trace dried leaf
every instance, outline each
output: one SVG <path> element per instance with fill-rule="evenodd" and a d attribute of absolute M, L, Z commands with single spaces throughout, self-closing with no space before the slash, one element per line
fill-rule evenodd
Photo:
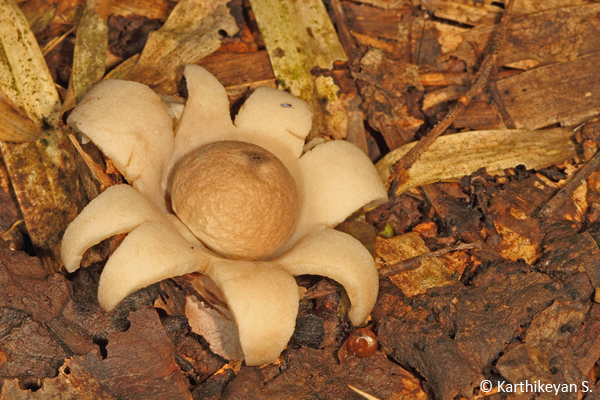
<path fill-rule="evenodd" d="M 600 63 L 600 53 L 595 53 L 578 58 L 573 61 L 550 65 L 529 71 L 498 81 L 498 89 L 505 107 L 519 129 L 535 129 L 559 123 L 566 121 L 570 125 L 580 123 L 599 113 L 600 103 L 600 83 L 597 72 L 597 67 Z"/>
<path fill-rule="evenodd" d="M 498 63 L 503 66 L 508 65 L 517 68 L 530 69 L 537 66 L 561 62 L 571 61 L 582 56 L 600 51 L 600 43 L 597 39 L 598 12 L 600 11 L 600 5 L 596 3 L 573 7 L 563 7 L 526 16 L 516 17 L 512 22 L 505 44 L 500 51 Z M 444 58 L 454 57 L 465 62 L 470 68 L 480 64 L 481 50 L 485 48 L 497 27 L 493 25 L 486 25 L 467 30 L 450 29 L 444 24 L 436 24 L 438 31 L 436 35 Z M 515 11 L 525 2 L 518 0 L 515 4 Z M 439 57 L 439 49 L 434 56 Z"/>
<path fill-rule="evenodd" d="M 226 0 L 183 0 L 178 3 L 161 29 L 150 34 L 147 43 L 136 64 L 126 78 L 143 83 L 162 93 L 177 93 L 176 76 L 181 73 L 184 65 L 195 62 L 218 49 L 221 43 L 221 31 L 232 37 L 238 30 L 234 18 L 230 15 Z"/>
<path fill-rule="evenodd" d="M 108 29 L 107 24 L 95 8 L 88 6 L 84 11 L 79 23 L 76 35 L 72 72 L 68 90 L 63 107 L 63 112 L 74 107 L 88 90 L 104 76 L 106 64 L 106 54 L 108 46 Z"/>
<path fill-rule="evenodd" d="M 10 100 L 0 91 L 0 140 L 6 141 L 25 142 L 39 140 L 42 136 L 42 131 L 35 123 L 20 110 L 14 106 Z"/>
<path fill-rule="evenodd" d="M 0 250 L 0 378 L 17 378 L 30 377 L 41 378 L 55 376 L 57 368 L 61 365 L 67 354 L 54 335 L 47 329 L 47 325 L 58 317 L 70 293 L 70 287 L 65 278 L 60 275 L 47 275 L 37 258 L 29 257 L 24 253 L 4 248 Z"/>
<path fill-rule="evenodd" d="M 51 21 L 55 17 L 59 3 L 43 0 L 32 0 L 21 4 L 21 9 L 28 21 L 32 31 L 35 33 L 41 32 L 43 29 L 47 28 Z"/>
<path fill-rule="evenodd" d="M 221 314 L 200 302 L 195 297 L 187 296 L 185 311 L 191 328 L 193 332 L 202 336 L 209 344 L 212 352 L 219 355 L 228 360 L 243 360 L 244 356 L 240 345 L 237 327 L 234 321 L 226 318 Z"/>
<path fill-rule="evenodd" d="M 12 0 L 0 0 L 0 44 L 0 89 L 14 105 L 20 108 L 39 127 L 49 127 L 46 138 L 32 144 L 17 144 L 1 143 L 0 147 L 28 230 L 36 252 L 41 258 L 47 270 L 52 271 L 58 270 L 62 264 L 58 250 L 62 233 L 69 222 L 74 218 L 83 202 L 79 186 L 70 143 L 64 134 L 56 128 L 58 113 L 61 106 L 59 97 L 43 56 L 25 18 Z"/>
<path fill-rule="evenodd" d="M 482 131 L 465 132 L 440 137 L 409 170 L 409 179 L 400 187 L 399 192 L 428 183 L 454 179 L 469 175 L 484 167 L 491 172 L 523 165 L 530 169 L 543 168 L 572 158 L 576 153 L 575 148 L 571 140 L 572 133 L 569 129 L 557 128 L 538 131 L 514 130 Z M 387 154 L 376 166 L 384 182 L 388 183 L 394 164 L 416 144 L 410 143 Z"/>
<path fill-rule="evenodd" d="M 67 355 L 65 351 L 43 324 L 34 320 L 24 312 L 6 307 L 0 307 L 0 353 L 0 378 L 42 378 L 55 376 L 57 370 Z"/>
<path fill-rule="evenodd" d="M 192 399 L 183 376 L 173 357 L 173 346 L 166 335 L 156 311 L 151 307 L 142 307 L 130 315 L 131 327 L 125 332 L 115 332 L 109 335 L 105 357 L 101 357 L 96 350 L 82 357 L 78 356 L 74 357 L 72 362 L 76 364 L 101 386 L 109 390 L 119 399 Z"/>
<path fill-rule="evenodd" d="M 54 85 L 54 82 L 47 67 L 34 35 L 29 28 L 28 22 L 16 4 L 11 0 L 0 0 L 0 24 L 3 28 L 0 32 L 0 42 L 2 46 L 0 50 L 0 89 L 13 103 L 17 107 L 21 109 L 40 127 L 44 123 L 54 126 L 60 105 L 60 99 Z"/>
<path fill-rule="evenodd" d="M 313 69 L 332 70 L 336 61 L 346 61 L 347 57 L 322 1 L 318 0 L 301 1 L 275 0 L 251 0 L 250 2 L 271 61 L 275 77 L 279 87 L 309 102 L 313 107 L 313 129 L 309 139 L 319 133 L 340 139 L 348 136 L 349 122 L 347 112 L 350 105 L 339 97 L 340 88 L 333 78 L 324 76 L 315 78 L 312 73 Z"/>

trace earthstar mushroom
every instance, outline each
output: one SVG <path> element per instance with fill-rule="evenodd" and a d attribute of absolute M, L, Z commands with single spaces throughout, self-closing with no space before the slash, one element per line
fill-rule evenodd
<path fill-rule="evenodd" d="M 100 305 L 107 311 L 112 309 L 131 292 L 164 279 L 192 272 L 200 272 L 209 276 L 221 291 L 238 327 L 241 346 L 248 366 L 273 362 L 284 349 L 294 330 L 299 300 L 298 288 L 293 276 L 305 274 L 321 275 L 338 281 L 346 290 L 351 301 L 350 320 L 357 326 L 365 321 L 375 303 L 378 290 L 378 276 L 372 256 L 355 238 L 331 228 L 368 203 L 386 201 L 386 191 L 371 161 L 359 148 L 343 140 L 322 143 L 302 155 L 304 140 L 311 126 L 311 113 L 306 103 L 284 92 L 269 88 L 258 88 L 246 101 L 232 123 L 226 91 L 213 76 L 199 66 L 189 65 L 184 70 L 189 95 L 182 116 L 175 126 L 159 96 L 142 84 L 115 80 L 104 81 L 92 88 L 69 117 L 68 123 L 98 146 L 132 185 L 117 185 L 107 189 L 87 206 L 66 230 L 62 245 L 62 257 L 68 272 L 78 269 L 84 251 L 114 234 L 128 234 L 116 251 L 110 256 L 101 275 L 98 294 Z"/>

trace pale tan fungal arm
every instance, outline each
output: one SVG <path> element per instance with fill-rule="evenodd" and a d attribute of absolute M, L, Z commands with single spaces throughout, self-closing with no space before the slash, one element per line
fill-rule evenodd
<path fill-rule="evenodd" d="M 350 299 L 352 306 L 349 312 L 349 317 L 353 324 L 360 325 L 365 321 L 376 302 L 378 291 L 378 274 L 373 258 L 367 249 L 356 239 L 347 234 L 331 229 L 327 229 L 302 239 L 289 251 L 274 261 L 283 266 L 285 270 L 296 276 L 305 274 L 325 276 L 334 280 L 343 285 Z"/>
<path fill-rule="evenodd" d="M 173 133 L 173 121 L 165 105 L 157 94 L 148 87 L 140 83 L 118 80 L 105 80 L 94 86 L 84 97 L 81 102 L 73 111 L 67 121 L 71 127 L 91 139 L 113 163 L 116 167 L 134 187 L 160 207 L 166 210 L 164 200 L 164 192 L 161 187 L 161 177 L 163 165 L 171 156 L 174 144 Z"/>
<path fill-rule="evenodd" d="M 84 252 L 91 247 L 106 239 L 118 234 L 130 232 L 144 222 L 149 221 L 165 221 L 165 215 L 150 201 L 133 188 L 127 185 L 115 185 L 107 189 L 89 204 L 68 227 L 63 237 L 61 249 L 61 257 L 68 272 L 72 272 L 78 269 Z"/>
<path fill-rule="evenodd" d="M 281 354 L 293 333 L 295 326 L 299 303 L 299 291 L 294 278 L 288 273 L 275 264 L 258 264 L 250 262 L 221 260 L 213 263 L 208 269 L 207 273 L 223 293 L 238 327 L 241 346 L 244 354 L 246 364 L 251 366 L 271 363 Z"/>
<path fill-rule="evenodd" d="M 301 155 L 305 139 L 309 132 L 312 124 L 312 113 L 308 104 L 304 101 L 288 93 L 276 89 L 263 87 L 256 89 L 252 95 L 245 101 L 235 119 L 235 124 L 239 131 L 239 139 L 256 144 L 266 149 L 274 154 L 285 164 L 288 169 L 292 169 Z"/>
<path fill-rule="evenodd" d="M 99 303 L 103 309 L 109 311 L 115 307 L 128 295 L 134 291 L 165 279 L 193 272 L 201 272 L 205 270 L 209 263 L 211 256 L 205 249 L 195 246 L 184 239 L 172 225 L 156 222 L 145 222 L 130 233 L 108 260 L 101 275 L 98 291 Z"/>
<path fill-rule="evenodd" d="M 299 161 L 300 182 L 298 182 L 301 195 L 301 209 L 298 224 L 290 243 L 294 243 L 311 232 L 328 227 L 333 227 L 342 222 L 353 213 L 369 203 L 381 203 L 387 200 L 387 193 L 378 173 L 373 164 L 363 151 L 356 146 L 348 142 L 337 140 L 318 145 L 303 155 Z"/>
<path fill-rule="evenodd" d="M 230 139 L 234 128 L 230 115 L 229 102 L 225 88 L 216 78 L 202 67 L 194 65 L 187 65 L 184 70 L 184 75 L 188 92 L 188 97 L 183 113 L 175 130 L 175 143 L 173 153 L 162 174 L 163 186 L 169 191 L 171 175 L 175 166 L 189 153 L 207 144 L 221 140 Z"/>

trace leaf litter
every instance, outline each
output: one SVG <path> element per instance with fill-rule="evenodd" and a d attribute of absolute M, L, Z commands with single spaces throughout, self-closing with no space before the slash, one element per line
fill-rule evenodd
<path fill-rule="evenodd" d="M 199 334 L 185 301 L 203 295 L 174 279 L 134 293 L 112 313 L 103 313 L 95 301 L 102 249 L 89 268 L 71 277 L 55 272 L 60 266 L 56 256 L 61 232 L 90 194 L 73 179 L 84 167 L 56 124 L 64 87 L 56 91 L 50 72 L 75 68 L 72 74 L 94 82 L 102 76 L 95 67 L 86 75 L 86 62 L 103 61 L 100 46 L 78 65 L 65 51 L 84 36 L 72 35 L 85 7 L 81 2 L 32 1 L 19 3 L 41 44 L 59 37 L 44 61 L 24 17 L 14 18 L 27 40 L 21 43 L 2 40 L 2 91 L 8 101 L 2 103 L 16 135 L 40 129 L 48 138 L 30 145 L 1 144 L 11 184 L 6 186 L 0 225 L 6 233 L 22 216 L 28 233 L 37 258 L 9 248 L 31 249 L 14 237 L 0 249 L 0 399 L 70 398 L 247 398 L 427 398 L 442 399 L 479 397 L 481 380 L 520 382 L 540 379 L 547 383 L 587 383 L 598 390 L 600 347 L 598 320 L 599 255 L 598 174 L 576 175 L 597 147 L 597 85 L 595 74 L 597 5 L 589 1 L 545 2 L 542 9 L 531 1 L 515 0 L 514 17 L 490 80 L 497 89 L 477 95 L 439 140 L 411 168 L 409 180 L 400 184 L 391 173 L 383 178 L 404 193 L 351 222 L 375 227 L 360 234 L 379 259 L 393 262 L 464 243 L 478 245 L 433 258 L 415 258 L 416 268 L 381 280 L 380 296 L 370 322 L 381 346 L 371 358 L 346 357 L 341 364 L 335 355 L 354 329 L 339 314 L 348 306 L 338 285 L 311 277 L 298 278 L 305 288 L 295 338 L 277 363 L 261 368 L 241 366 L 213 353 L 210 340 Z M 336 98 L 358 99 L 361 130 L 348 121 L 340 124 L 378 160 L 382 171 L 392 172 L 410 140 L 422 137 L 465 94 L 503 11 L 502 2 L 485 1 L 483 8 L 470 1 L 374 1 L 362 2 L 332 1 L 338 34 L 346 27 L 356 46 L 332 44 L 346 53 L 317 71 L 304 64 L 302 73 L 318 77 L 337 93 L 320 92 L 318 118 L 339 107 Z M 108 13 L 145 25 L 167 22 L 150 36 L 141 56 L 122 61 L 127 52 L 107 58 L 118 65 L 111 74 L 148 83 L 164 93 L 177 93 L 178 74 L 185 62 L 228 63 L 227 86 L 234 99 L 255 82 L 276 82 L 278 69 L 247 68 L 248 59 L 263 60 L 266 48 L 273 66 L 298 63 L 272 48 L 271 35 L 251 8 L 260 2 L 180 2 L 172 11 L 166 2 L 137 2 L 127 5 L 114 1 Z M 31 71 L 20 70 L 12 58 L 22 60 L 22 51 L 35 55 Z M 329 124 L 319 124 L 315 136 L 334 137 Z M 550 211 L 539 212 L 562 188 L 566 188 Z M 4 0 L 1 11 L 18 15 L 14 3 Z M 37 83 L 41 89 L 25 95 L 23 84 Z M 109 31 L 92 27 L 92 34 L 103 40 Z M 389 239 L 372 236 L 388 226 Z M 39 102 L 31 101 L 40 93 L 50 94 Z M 367 64 L 377 54 L 383 64 Z M 386 75 L 391 68 L 408 73 Z M 509 131 L 510 119 L 521 131 Z M 244 39 L 255 44 L 233 46 Z M 591 393 L 579 393 L 580 398 L 593 398 Z M 423 98 L 432 106 L 421 110 Z M 121 21 L 112 29 L 126 29 Z M 104 165 L 95 153 L 95 165 Z M 422 277 L 430 267 L 435 274 Z M 310 49 L 310 40 L 299 48 Z"/>

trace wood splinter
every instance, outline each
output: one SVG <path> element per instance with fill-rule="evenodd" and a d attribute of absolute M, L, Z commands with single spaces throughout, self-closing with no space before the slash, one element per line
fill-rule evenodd
<path fill-rule="evenodd" d="M 588 179 L 590 175 L 600 167 L 600 150 L 579 170 L 572 177 L 540 210 L 537 217 L 544 218 L 551 216 L 573 193 L 582 183 Z"/>

